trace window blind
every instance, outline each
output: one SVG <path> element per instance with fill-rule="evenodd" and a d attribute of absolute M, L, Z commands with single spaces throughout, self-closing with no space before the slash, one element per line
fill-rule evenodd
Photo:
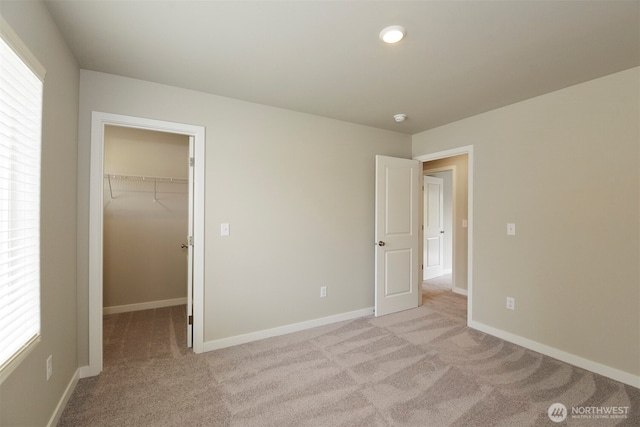
<path fill-rule="evenodd" d="M 26 345 L 39 336 L 40 330 L 40 172 L 42 107 L 43 85 L 41 80 L 2 37 L 0 41 L 0 370 L 10 362 Z"/>

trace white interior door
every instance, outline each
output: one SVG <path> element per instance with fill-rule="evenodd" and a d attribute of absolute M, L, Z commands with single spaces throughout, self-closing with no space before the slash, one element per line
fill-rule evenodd
<path fill-rule="evenodd" d="M 188 206 L 188 255 L 187 278 L 187 348 L 193 347 L 193 287 L 194 283 L 193 276 L 194 243 L 193 245 L 194 227 L 194 165 L 195 137 L 189 136 L 189 159 Z"/>
<path fill-rule="evenodd" d="M 424 217 L 423 272 L 423 280 L 426 280 L 443 275 L 444 247 L 444 179 L 428 176 L 424 176 Z"/>
<path fill-rule="evenodd" d="M 419 262 L 420 223 L 421 169 L 419 161 L 383 156 L 376 156 L 375 223 L 375 243 L 376 247 L 375 264 L 375 315 L 379 316 L 417 307 L 419 302 L 420 288 Z"/>

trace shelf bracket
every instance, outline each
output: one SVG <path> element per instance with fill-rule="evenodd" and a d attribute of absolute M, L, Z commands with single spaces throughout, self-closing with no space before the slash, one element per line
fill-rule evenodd
<path fill-rule="evenodd" d="M 109 186 L 110 198 L 113 199 L 114 199 L 113 195 L 111 179 L 111 175 L 107 175 L 108 179 Z"/>

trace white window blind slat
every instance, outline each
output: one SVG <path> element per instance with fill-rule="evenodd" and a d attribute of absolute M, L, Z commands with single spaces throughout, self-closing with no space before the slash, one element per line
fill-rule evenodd
<path fill-rule="evenodd" d="M 3 288 L 10 287 L 11 283 L 24 277 L 34 277 L 31 273 L 31 269 L 35 269 L 36 263 L 31 259 L 37 252 L 37 250 L 33 250 L 29 252 L 20 254 L 20 256 L 14 257 L 6 262 L 5 264 L 9 266 L 6 270 L 0 277 L 0 284 Z"/>
<path fill-rule="evenodd" d="M 27 65 L 23 60 L 6 42 L 3 34 L 0 43 L 0 371 L 18 353 L 40 333 L 40 191 L 42 100 L 43 85 L 41 79 L 34 73 L 32 64 Z"/>
<path fill-rule="evenodd" d="M 12 334 L 15 327 L 16 322 L 27 324 L 40 324 L 31 318 L 22 314 L 24 311 L 25 307 L 31 309 L 37 309 L 37 305 L 30 303 L 31 299 L 29 293 L 18 293 L 6 295 L 10 298 L 11 302 L 7 307 L 7 312 L 10 316 L 11 321 L 6 324 L 13 327 L 4 328 L 4 329 L 0 331 L 0 336 L 8 336 Z M 23 344 L 17 343 L 18 347 Z"/>

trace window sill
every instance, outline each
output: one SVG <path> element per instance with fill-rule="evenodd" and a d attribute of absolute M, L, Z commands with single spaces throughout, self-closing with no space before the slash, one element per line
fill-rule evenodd
<path fill-rule="evenodd" d="M 24 345 L 21 350 L 20 350 L 0 368 L 0 386 L 11 374 L 22 362 L 37 346 L 41 340 L 40 333 L 32 338 L 29 342 Z"/>

